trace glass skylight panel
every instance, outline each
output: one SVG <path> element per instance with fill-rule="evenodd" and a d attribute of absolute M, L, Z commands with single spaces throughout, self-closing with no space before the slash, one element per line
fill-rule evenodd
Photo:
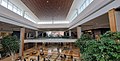
<path fill-rule="evenodd" d="M 69 21 L 54 21 L 54 24 L 65 24 L 69 23 Z"/>
<path fill-rule="evenodd" d="M 36 24 L 52 24 L 52 21 L 48 21 L 46 22 L 39 22 Z"/>
<path fill-rule="evenodd" d="M 30 18 L 25 12 L 24 18 L 28 19 L 29 21 L 30 19 Z"/>
<path fill-rule="evenodd" d="M 90 3 L 94 1 L 92 0 L 90 0 Z"/>
<path fill-rule="evenodd" d="M 8 9 L 12 11 L 13 9 L 13 4 L 10 2 L 8 2 Z"/>
<path fill-rule="evenodd" d="M 89 0 L 86 1 L 86 6 L 90 5 L 89 4 Z"/>
<path fill-rule="evenodd" d="M 83 10 L 86 8 L 85 3 L 83 5 Z"/>
<path fill-rule="evenodd" d="M 82 10 L 80 9 L 82 8 L 78 9 L 78 14 L 80 14 Z"/>
<path fill-rule="evenodd" d="M 7 0 L 2 0 L 1 3 L 1 5 L 7 8 Z"/>
<path fill-rule="evenodd" d="M 73 20 L 77 17 L 77 13 L 75 13 L 72 19 Z"/>
<path fill-rule="evenodd" d="M 22 15 L 22 10 L 18 8 L 17 14 L 18 13 L 20 15 Z"/>
<path fill-rule="evenodd" d="M 2 2 L 2 0 L 0 0 L 0 5 Z"/>
<path fill-rule="evenodd" d="M 13 6 L 13 10 L 16 14 L 17 12 L 18 11 L 16 6 Z"/>

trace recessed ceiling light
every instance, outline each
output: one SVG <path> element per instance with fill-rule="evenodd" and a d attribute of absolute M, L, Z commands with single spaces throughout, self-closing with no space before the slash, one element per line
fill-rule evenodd
<path fill-rule="evenodd" d="M 47 0 L 47 4 L 49 1 Z"/>

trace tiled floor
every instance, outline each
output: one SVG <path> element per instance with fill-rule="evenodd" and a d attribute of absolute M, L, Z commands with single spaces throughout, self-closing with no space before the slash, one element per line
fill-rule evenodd
<path fill-rule="evenodd" d="M 48 45 L 50 46 L 44 47 L 39 46 L 37 49 L 31 48 L 33 49 L 29 49 L 24 52 L 24 58 L 28 61 L 30 61 L 30 59 L 34 59 L 32 60 L 37 61 L 38 55 L 39 55 L 40 60 L 38 61 L 44 61 L 45 58 L 45 61 L 50 61 L 48 60 L 53 61 L 72 61 L 77 60 L 75 61 L 80 61 L 80 53 L 79 48 L 77 48 L 73 46 L 69 47 L 71 46 L 67 47 L 64 46 L 62 47 L 55 45 L 57 46 Z M 44 55 L 40 55 L 40 53 L 44 53 Z M 40 49 L 43 49 L 43 52 L 41 52 L 42 50 Z"/>
<path fill-rule="evenodd" d="M 29 59 L 35 60 L 33 61 L 38 61 L 38 55 L 40 59 L 39 61 L 49 61 L 49 60 L 52 61 L 80 61 L 80 53 L 79 48 L 76 48 L 76 47 L 72 45 L 73 46 L 69 45 L 71 46 L 62 46 L 62 47 L 57 45 L 53 45 L 43 46 L 40 45 L 36 48 L 32 48 L 24 51 L 24 57 L 26 60 L 27 61 L 32 61 Z M 9 57 L 3 60 L 1 61 L 11 61 L 11 57 Z M 43 50 L 44 55 L 40 55 L 41 51 L 41 47 Z M 24 61 L 23 59 L 22 61 Z M 45 57 L 45 60 L 44 59 Z"/>

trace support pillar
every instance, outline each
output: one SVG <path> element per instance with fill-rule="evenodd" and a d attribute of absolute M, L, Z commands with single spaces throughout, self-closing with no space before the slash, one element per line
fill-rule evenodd
<path fill-rule="evenodd" d="M 116 21 L 117 31 L 120 32 L 120 11 L 116 11 Z"/>
<path fill-rule="evenodd" d="M 69 37 L 71 37 L 71 30 L 69 30 Z"/>
<path fill-rule="evenodd" d="M 80 38 L 82 33 L 81 31 L 81 27 L 77 27 L 77 38 Z"/>
<path fill-rule="evenodd" d="M 110 30 L 113 32 L 116 32 L 117 31 L 116 22 L 116 18 L 115 9 L 113 9 L 109 11 L 108 14 L 110 26 Z"/>
<path fill-rule="evenodd" d="M 35 31 L 36 34 L 35 37 L 38 38 L 38 31 Z M 37 41 L 35 44 L 35 49 L 37 49 Z"/>
<path fill-rule="evenodd" d="M 68 36 L 66 31 L 65 34 L 67 36 Z"/>
<path fill-rule="evenodd" d="M 38 36 L 38 31 L 35 31 L 36 35 L 36 39 Z"/>
<path fill-rule="evenodd" d="M 42 31 L 42 37 L 44 37 L 44 33 Z"/>
<path fill-rule="evenodd" d="M 67 36 L 67 32 L 65 30 L 64 35 L 65 36 Z"/>
<path fill-rule="evenodd" d="M 26 38 L 28 39 L 29 38 L 29 34 L 27 32 L 26 34 Z"/>
<path fill-rule="evenodd" d="M 20 31 L 20 45 L 19 56 L 22 57 L 23 57 L 24 51 L 24 42 L 25 32 L 25 28 L 21 28 Z"/>

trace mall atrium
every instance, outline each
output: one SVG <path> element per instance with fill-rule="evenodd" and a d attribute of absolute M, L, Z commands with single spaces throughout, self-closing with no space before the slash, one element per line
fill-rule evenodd
<path fill-rule="evenodd" d="M 116 61 L 120 61 L 120 46 L 119 42 L 120 36 L 119 31 L 120 33 L 120 0 L 0 0 L 0 61 L 112 61 L 112 59 Z M 99 45 L 99 44 L 94 44 L 93 41 L 90 45 L 88 40 L 93 40 L 94 39 L 96 43 L 98 43 L 97 41 L 103 40 L 101 37 L 101 35 L 107 34 L 105 33 L 109 31 L 112 34 L 113 31 L 118 36 L 116 40 L 117 40 L 115 49 L 110 50 L 102 49 L 107 47 L 100 47 L 101 51 L 100 49 L 102 55 L 98 54 L 96 54 L 98 53 L 92 49 L 96 47 L 92 47 L 95 45 Z M 88 52 L 92 53 L 91 50 L 95 52 L 94 56 L 84 52 Z M 89 44 L 92 48 L 88 47 L 89 50 L 85 49 L 84 49 Z M 88 43 L 83 43 L 85 39 L 88 41 Z M 106 37 L 107 40 L 114 40 L 111 38 L 107 39 Z M 112 52 L 113 50 L 117 51 L 116 53 Z M 105 55 L 107 55 L 106 51 L 109 52 L 108 56 Z M 83 35 L 89 35 L 89 37 L 85 36 Z M 92 39 L 89 39 L 90 36 Z M 109 46 L 113 46 L 112 44 Z M 110 58 L 113 57 L 115 58 Z"/>

